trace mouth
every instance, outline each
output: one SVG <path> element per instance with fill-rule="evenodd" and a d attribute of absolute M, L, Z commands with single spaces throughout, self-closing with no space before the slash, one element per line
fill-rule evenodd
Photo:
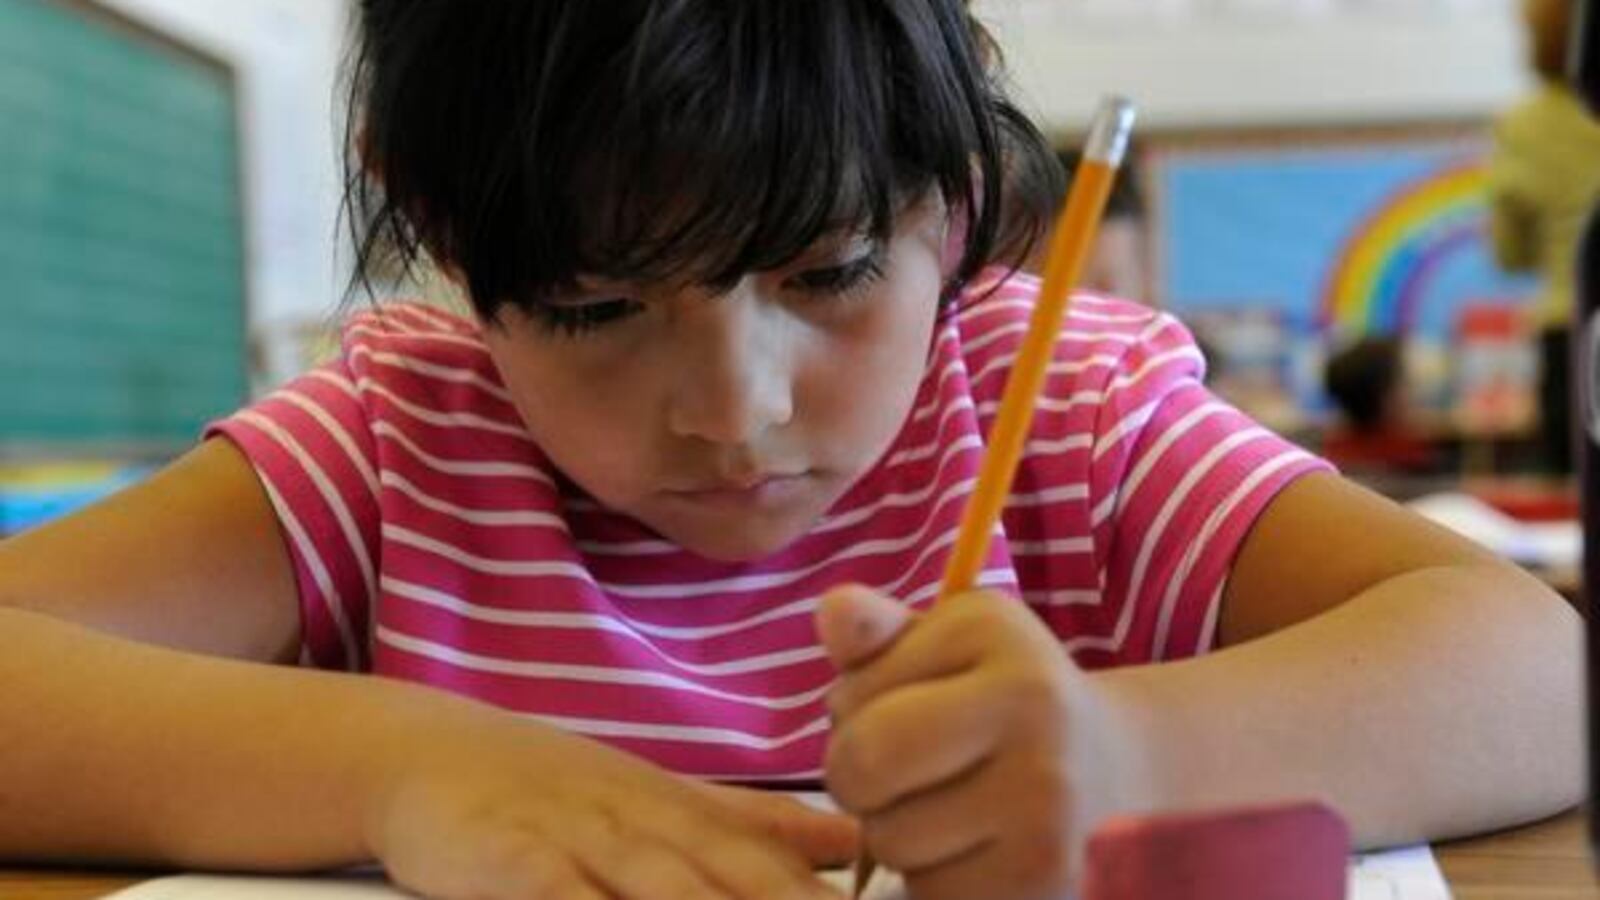
<path fill-rule="evenodd" d="M 775 507 L 784 505 L 798 498 L 805 490 L 812 478 L 812 472 L 795 473 L 767 473 L 736 480 L 717 480 L 680 489 L 668 489 L 665 494 L 675 500 L 702 507 L 725 508 Z"/>

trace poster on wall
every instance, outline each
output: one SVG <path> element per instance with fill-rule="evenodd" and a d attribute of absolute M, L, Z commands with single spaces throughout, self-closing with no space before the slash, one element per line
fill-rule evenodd
<path fill-rule="evenodd" d="M 1422 402 L 1441 407 L 1453 402 L 1450 349 L 1472 310 L 1523 307 L 1538 289 L 1533 278 L 1504 274 L 1495 264 L 1488 236 L 1487 147 L 1474 141 L 1391 141 L 1326 145 L 1162 150 L 1151 155 L 1158 297 L 1220 350 L 1219 369 L 1233 359 L 1230 322 L 1250 321 L 1252 340 L 1244 355 L 1251 390 L 1271 394 L 1274 378 L 1282 405 L 1316 415 L 1327 406 L 1320 387 L 1322 363 L 1329 350 L 1369 334 L 1405 338 Z"/>

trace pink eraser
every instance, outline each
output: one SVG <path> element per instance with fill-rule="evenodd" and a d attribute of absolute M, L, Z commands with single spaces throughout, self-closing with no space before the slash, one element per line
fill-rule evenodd
<path fill-rule="evenodd" d="M 1324 805 L 1309 802 L 1221 811 L 1120 817 L 1109 820 L 1090 837 L 1086 852 L 1083 900 L 1345 900 L 1350 839 L 1348 827 L 1338 815 Z"/>

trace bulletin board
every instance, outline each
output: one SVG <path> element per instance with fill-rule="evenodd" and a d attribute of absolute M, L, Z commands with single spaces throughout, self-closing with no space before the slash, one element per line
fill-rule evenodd
<path fill-rule="evenodd" d="M 247 396 L 245 252 L 237 88 L 229 65 L 82 0 L 0 0 L 0 370 L 0 455 L 26 458 L 32 454 L 162 454 L 192 444 L 206 420 L 237 407 Z"/>
<path fill-rule="evenodd" d="M 1503 273 L 1495 263 L 1488 233 L 1488 143 L 1484 126 L 1261 133 L 1155 141 L 1145 156 L 1147 185 L 1152 195 L 1151 239 L 1154 250 L 1156 293 L 1165 305 L 1205 333 L 1209 321 L 1220 335 L 1252 334 L 1252 346 L 1231 348 L 1263 362 L 1275 354 L 1287 398 L 1306 410 L 1322 408 L 1321 365 L 1330 349 L 1366 335 L 1399 336 L 1440 369 L 1450 365 L 1454 342 L 1469 307 L 1525 307 L 1539 288 L 1533 277 Z"/>
<path fill-rule="evenodd" d="M 1160 148 L 1149 156 L 1156 201 L 1153 223 L 1160 294 L 1175 311 L 1202 312 L 1226 308 L 1269 308 L 1298 328 L 1348 335 L 1372 333 L 1439 337 L 1450 330 L 1462 304 L 1489 300 L 1523 303 L 1538 287 L 1532 278 L 1503 274 L 1494 263 L 1488 237 L 1487 144 L 1478 134 L 1388 132 L 1384 137 L 1237 142 Z"/>

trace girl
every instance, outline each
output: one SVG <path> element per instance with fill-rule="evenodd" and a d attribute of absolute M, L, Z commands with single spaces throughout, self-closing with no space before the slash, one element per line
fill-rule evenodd
<path fill-rule="evenodd" d="M 84 514 L 0 546 L 0 715 L 10 728 L 0 760 L 0 856 L 284 871 L 380 860 L 397 881 L 433 898 L 798 897 L 823 894 L 810 868 L 847 858 L 860 838 L 923 898 L 1054 897 L 1069 891 L 1080 841 L 1107 814 L 1317 795 L 1339 807 L 1364 845 L 1444 837 L 1542 817 L 1579 799 L 1578 628 L 1567 606 L 1519 570 L 1351 485 L 1206 393 L 1193 341 L 1176 321 L 1125 302 L 1083 295 L 1063 334 L 1027 457 L 979 592 L 929 608 L 1036 283 L 1008 272 L 992 250 L 1039 230 L 1040 208 L 1022 186 L 1050 184 L 1042 140 L 997 92 L 978 33 L 959 0 L 543 0 L 363 0 L 354 90 L 359 156 L 351 206 L 370 225 L 364 245 L 433 259 L 467 289 L 473 320 L 400 304 L 352 319 L 338 360 L 213 427 L 200 447 L 147 484 Z M 818 779 L 862 826 L 755 794 L 706 784 Z"/>

